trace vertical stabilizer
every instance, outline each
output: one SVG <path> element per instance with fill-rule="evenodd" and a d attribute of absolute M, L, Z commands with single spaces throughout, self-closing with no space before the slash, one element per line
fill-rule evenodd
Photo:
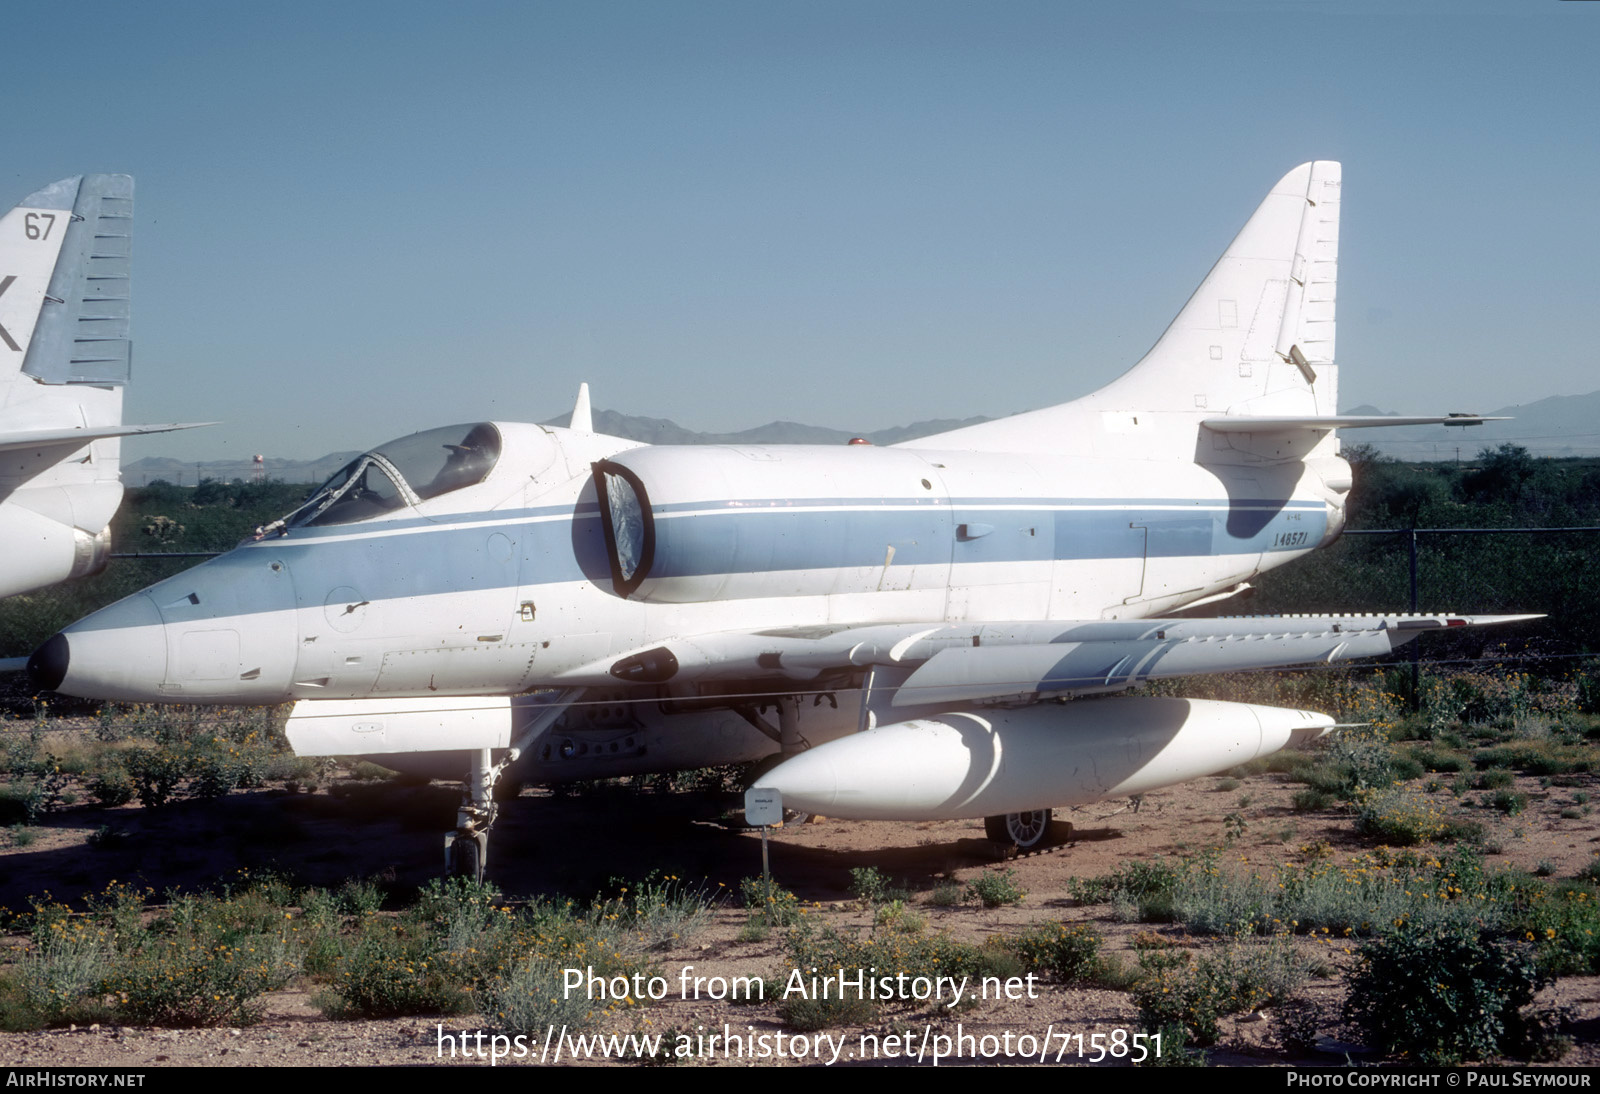
<path fill-rule="evenodd" d="M 1337 162 L 1319 161 L 1300 165 L 1278 182 L 1155 345 L 1135 367 L 1100 394 L 1142 409 L 1223 413 L 1330 415 L 1337 413 L 1337 368 L 1335 362 L 1335 320 L 1341 173 Z"/>
<path fill-rule="evenodd" d="M 29 196 L 0 219 L 0 375 L 8 379 L 20 371 L 31 344 L 69 226 L 81 179 L 73 178 L 54 183 Z"/>
<path fill-rule="evenodd" d="M 133 179 L 125 175 L 83 175 L 60 244 L 61 251 L 23 365 L 23 372 L 47 384 L 84 383 L 118 385 L 128 382 L 131 364 L 130 317 L 130 276 Z"/>
<path fill-rule="evenodd" d="M 1324 416 L 1337 414 L 1337 367 L 1335 363 L 1335 322 L 1341 175 L 1339 163 L 1318 160 L 1293 169 L 1276 184 L 1153 347 L 1133 368 L 1099 391 L 1075 401 L 910 442 L 915 447 L 1005 451 L 1091 451 L 1142 458 L 1193 458 L 1200 421 L 1225 415 Z"/>
<path fill-rule="evenodd" d="M 130 176 L 90 174 L 57 182 L 34 193 L 0 219 L 0 429 L 0 434 L 13 435 L 64 429 L 103 429 L 121 424 L 121 388 L 128 380 L 131 360 L 130 319 L 130 276 L 133 181 Z M 96 442 L 89 463 L 107 464 L 114 480 L 118 451 L 115 438 Z M 0 469 L 0 479 L 27 480 L 29 468 L 13 464 Z M 35 462 L 60 460 L 60 453 L 41 454 Z"/>

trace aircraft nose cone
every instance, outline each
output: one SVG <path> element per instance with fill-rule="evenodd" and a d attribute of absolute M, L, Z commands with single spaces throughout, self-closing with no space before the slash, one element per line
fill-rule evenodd
<path fill-rule="evenodd" d="M 64 634 L 57 633 L 40 646 L 28 659 L 27 670 L 42 690 L 58 690 L 65 678 L 70 661 L 69 642 Z"/>
<path fill-rule="evenodd" d="M 154 701 L 166 698 L 159 689 L 167 670 L 167 644 L 159 611 L 149 596 L 139 593 L 106 607 L 51 638 L 30 657 L 29 666 L 44 687 L 85 698 L 122 699 Z"/>
<path fill-rule="evenodd" d="M 39 651 L 37 658 L 43 677 L 57 681 L 56 691 L 81 697 L 139 702 L 279 702 L 285 698 L 296 668 L 297 644 L 294 590 L 283 561 L 262 551 L 241 550 L 219 557 L 100 610 L 69 627 Z"/>

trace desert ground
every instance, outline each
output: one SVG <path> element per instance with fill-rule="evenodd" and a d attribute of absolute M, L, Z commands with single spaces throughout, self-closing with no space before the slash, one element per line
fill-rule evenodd
<path fill-rule="evenodd" d="M 902 890 L 927 932 L 978 943 L 1043 922 L 1089 923 L 1106 938 L 1105 952 L 1129 958 L 1141 938 L 1180 948 L 1216 945 L 1177 926 L 1121 922 L 1107 904 L 1082 904 L 1071 895 L 1074 879 L 1104 877 L 1125 863 L 1215 849 L 1230 863 L 1261 870 L 1315 856 L 1349 862 L 1374 852 L 1344 807 L 1296 812 L 1285 774 L 1205 778 L 1144 796 L 1056 812 L 1053 847 L 1008 858 L 984 837 L 982 822 L 886 823 L 814 818 L 771 830 L 770 857 L 773 878 L 801 899 L 813 921 L 845 930 L 871 928 L 874 912 L 851 894 L 851 870 L 870 866 Z M 399 902 L 442 868 L 442 833 L 451 823 L 456 793 L 445 784 L 357 781 L 332 768 L 318 778 L 143 809 L 136 803 L 110 809 L 79 803 L 51 813 L 0 851 L 0 905 L 18 913 L 44 897 L 71 903 L 118 880 L 162 893 L 203 888 L 244 870 L 280 872 L 301 884 L 333 888 L 352 877 L 374 879 Z M 531 788 L 506 807 L 492 837 L 490 877 L 510 902 L 559 893 L 582 898 L 620 880 L 666 871 L 728 895 L 761 869 L 761 837 L 742 825 L 735 793 L 645 791 L 619 786 L 569 796 Z M 305 978 L 267 996 L 262 1021 L 241 1028 L 175 1029 L 95 1026 L 0 1034 L 0 1064 L 132 1067 L 171 1065 L 486 1065 L 486 1057 L 451 1050 L 445 1037 L 494 1028 L 486 1015 L 334 1021 L 314 1005 L 319 985 Z M 1126 990 L 1040 983 L 1016 999 L 991 999 L 958 1009 L 907 1004 L 866 1023 L 827 1031 L 841 1045 L 835 1066 L 903 1064 L 919 1045 L 924 1064 L 938 1034 L 975 1038 L 947 1045 L 945 1063 L 1022 1063 L 1028 1047 L 1035 1062 L 1088 1063 L 1092 1036 L 1140 1030 L 1137 1007 Z M 673 989 L 663 1001 L 621 1012 L 605 1029 L 640 1032 L 775 1034 L 784 1029 L 771 1008 L 681 992 L 693 978 L 787 976 L 782 930 L 748 939 L 747 911 L 722 899 L 697 931 L 651 958 Z M 1297 938 L 1314 975 L 1296 996 L 1297 1022 L 1314 1027 L 1314 1047 L 1286 1047 L 1286 1015 L 1273 1005 L 1225 1019 L 1210 1064 L 1328 1066 L 1373 1059 L 1341 1016 L 1353 958 L 1349 940 Z M 1573 878 L 1600 852 L 1600 818 L 1561 806 L 1600 787 L 1600 777 L 1584 773 L 1558 788 L 1518 775 L 1529 808 L 1511 817 L 1462 800 L 1452 806 L 1483 826 L 1486 864 Z M 1600 1064 L 1600 978 L 1572 976 L 1544 989 L 1534 1005 L 1560 1010 L 1567 1050 L 1560 1067 Z M 972 901 L 945 908 L 927 902 L 935 887 L 1008 870 L 1026 896 L 1020 904 L 987 909 Z M 751 1060 L 700 1039 L 687 1062 L 699 1066 L 817 1063 L 816 1055 Z M 16 926 L 6 940 L 13 963 L 27 942 Z M 575 1063 L 616 1063 L 595 1053 Z"/>

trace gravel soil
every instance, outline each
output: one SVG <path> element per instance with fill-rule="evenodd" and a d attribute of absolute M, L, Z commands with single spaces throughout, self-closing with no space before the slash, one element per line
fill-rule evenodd
<path fill-rule="evenodd" d="M 1371 851 L 1342 810 L 1296 814 L 1289 805 L 1297 786 L 1268 773 L 1230 783 L 1213 777 L 1148 795 L 1140 802 L 1112 801 L 1056 814 L 1055 847 L 1007 860 L 984 838 L 981 820 L 916 824 L 815 819 L 773 831 L 769 847 L 774 877 L 814 907 L 809 914 L 838 927 L 865 927 L 871 915 L 849 897 L 850 869 L 870 866 L 918 895 L 912 903 L 932 931 L 975 942 L 1045 920 L 1089 921 L 1107 937 L 1107 950 L 1130 955 L 1135 934 L 1156 930 L 1179 947 L 1212 945 L 1174 928 L 1116 922 L 1106 906 L 1079 906 L 1068 892 L 1071 879 L 1104 875 L 1126 861 L 1216 847 L 1256 868 L 1304 858 L 1305 849 L 1322 843 L 1337 860 Z M 333 777 L 314 790 L 263 789 L 154 809 L 74 807 L 49 815 L 25 847 L 0 836 L 0 905 L 18 911 L 42 893 L 71 902 L 118 879 L 162 891 L 206 886 L 242 868 L 284 870 L 300 883 L 333 886 L 350 877 L 377 877 L 395 894 L 410 893 L 442 866 L 442 833 L 452 822 L 455 792 L 444 785 L 355 784 Z M 872 1026 L 847 1026 L 795 1041 L 771 1008 L 684 993 L 695 978 L 754 977 L 789 975 L 776 930 L 765 941 L 740 941 L 746 913 L 729 904 L 719 909 L 708 927 L 658 957 L 669 998 L 615 1017 L 601 1032 L 688 1035 L 693 1066 L 795 1065 L 888 1066 L 931 1061 L 937 1047 L 952 1063 L 1091 1063 L 1093 1035 L 1121 1039 L 1139 1029 L 1136 1008 L 1127 992 L 1098 988 L 1016 985 L 1017 998 L 890 1010 Z M 737 824 L 736 797 L 620 791 L 565 798 L 530 789 L 505 809 L 491 844 L 490 875 L 510 898 L 558 892 L 584 897 L 609 883 L 659 870 L 736 890 L 740 879 L 761 873 L 761 839 Z M 243 1029 L 81 1028 L 0 1034 L 0 1066 L 276 1066 L 392 1065 L 488 1066 L 490 1026 L 479 1016 L 336 1022 L 313 1005 L 318 985 L 303 982 L 268 997 L 262 1022 Z M 1315 1021 L 1321 1052 L 1296 1056 L 1283 1047 L 1284 1017 L 1272 1009 L 1228 1019 L 1210 1062 L 1229 1066 L 1340 1066 L 1363 1053 L 1340 1018 L 1351 957 L 1342 942 L 1301 942 L 1327 976 L 1310 981 L 1302 996 Z M 1561 818 L 1572 792 L 1517 778 L 1531 805 L 1515 818 L 1458 803 L 1464 815 L 1486 826 L 1490 867 L 1548 865 L 1556 877 L 1572 877 L 1600 851 L 1600 817 Z M 1535 1005 L 1562 1008 L 1571 1047 L 1560 1067 L 1600 1065 L 1600 978 L 1570 977 L 1544 990 Z M 1009 868 L 1028 897 L 1018 906 L 937 908 L 924 902 L 934 885 Z M 498 1066 L 552 1063 L 551 1050 L 536 1041 Z M 575 1060 L 569 1041 L 560 1063 L 599 1066 L 623 1063 L 592 1047 Z M 1581 788 L 1594 795 L 1600 778 L 1583 776 Z M 728 1033 L 745 1038 L 739 1045 L 707 1038 Z M 23 941 L 13 935 L 3 941 L 14 956 Z M 1107 1055 L 1105 1067 L 1130 1062 Z"/>

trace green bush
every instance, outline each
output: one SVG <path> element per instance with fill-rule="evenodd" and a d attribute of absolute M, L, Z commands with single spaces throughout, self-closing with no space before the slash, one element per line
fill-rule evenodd
<path fill-rule="evenodd" d="M 573 954 L 569 963 L 607 968 L 622 960 L 617 944 L 627 928 L 620 920 L 627 911 L 617 900 L 601 903 L 580 916 L 569 902 L 560 906 L 537 904 L 518 914 L 498 903 L 499 894 L 488 884 L 458 878 L 432 881 L 420 890 L 416 902 L 396 919 L 374 914 L 376 890 L 372 885 L 347 886 L 342 899 L 318 894 L 306 911 L 325 923 L 336 917 L 339 904 L 360 912 L 355 935 L 340 942 L 328 995 L 323 1001 L 324 1010 L 338 1017 L 388 1017 L 416 1014 L 463 1013 L 513 973 L 522 977 L 529 961 L 541 967 Z M 525 976 L 506 990 L 516 997 L 525 984 Z M 318 950 L 318 963 L 327 966 L 327 946 Z"/>
<path fill-rule="evenodd" d="M 1093 928 L 1085 924 L 1070 925 L 1058 921 L 1029 927 L 1010 944 L 1027 969 L 1042 971 L 1063 982 L 1096 979 L 1102 971 L 1100 951 L 1104 940 Z"/>
<path fill-rule="evenodd" d="M 119 766 L 108 766 L 90 781 L 89 792 L 99 805 L 109 808 L 120 806 L 132 801 L 137 792 L 136 786 L 125 770 Z"/>
<path fill-rule="evenodd" d="M 1304 980 L 1305 968 L 1287 937 L 1263 943 L 1233 943 L 1190 962 L 1188 953 L 1168 950 L 1145 950 L 1139 958 L 1143 973 L 1132 991 L 1145 1031 L 1153 1033 L 1180 1025 L 1188 1044 L 1203 1046 L 1215 1044 L 1220 1032 L 1220 1019 L 1225 1015 L 1252 1011 L 1270 1002 L 1287 1000 Z"/>
<path fill-rule="evenodd" d="M 248 884 L 236 893 L 196 896 L 173 895 L 167 914 L 146 925 L 144 902 L 149 893 L 114 884 L 87 900 L 89 915 L 74 915 L 62 904 L 36 901 L 30 919 L 31 946 L 19 961 L 24 987 L 23 1007 L 37 1024 L 102 1021 L 182 1027 L 248 1024 L 260 1016 L 260 995 L 280 987 L 299 971 L 298 957 L 292 929 L 271 894 Z"/>
<path fill-rule="evenodd" d="M 134 748 L 124 753 L 124 764 L 134 783 L 141 805 L 147 808 L 157 808 L 164 805 L 173 798 L 183 781 L 185 765 L 180 757 L 158 748 Z"/>
<path fill-rule="evenodd" d="M 1000 872 L 986 871 L 969 884 L 969 889 L 985 908 L 993 908 L 1022 903 L 1026 896 L 1026 892 L 1016 885 L 1014 869 L 1007 869 Z"/>
<path fill-rule="evenodd" d="M 1324 791 L 1309 787 L 1294 793 L 1292 800 L 1292 809 L 1296 812 L 1315 812 L 1327 809 L 1335 803 L 1333 795 Z"/>
<path fill-rule="evenodd" d="M 1492 807 L 1508 815 L 1517 815 L 1524 811 L 1528 802 L 1528 795 L 1507 789 L 1495 790 L 1489 802 Z"/>
<path fill-rule="evenodd" d="M 919 934 L 926 926 L 925 918 L 908 907 L 903 900 L 896 899 L 877 907 L 874 917 L 874 928 L 902 934 Z"/>
<path fill-rule="evenodd" d="M 463 953 L 488 948 L 487 938 L 505 925 L 507 918 L 498 904 L 500 894 L 491 884 L 462 877 L 447 879 L 433 878 L 419 890 L 417 901 L 411 910 L 411 917 L 425 924 L 441 950 L 453 953 Z"/>
<path fill-rule="evenodd" d="M 1175 863 L 1159 858 L 1148 862 L 1134 862 L 1119 866 L 1108 877 L 1097 879 L 1072 879 L 1069 883 L 1069 890 L 1074 899 L 1086 904 L 1104 903 L 1123 898 L 1137 905 L 1143 913 L 1146 909 L 1157 913 L 1164 909 L 1170 910 L 1171 899 L 1187 869 L 1187 863 Z M 1141 917 L 1149 921 L 1166 921 L 1156 914 Z"/>
<path fill-rule="evenodd" d="M 1568 882 L 1530 890 L 1522 901 L 1509 931 L 1535 945 L 1540 968 L 1549 975 L 1591 975 L 1600 972 L 1600 902 L 1592 885 Z"/>
<path fill-rule="evenodd" d="M 1497 746 L 1479 751 L 1473 755 L 1473 763 L 1480 768 L 1510 768 L 1532 775 L 1544 776 L 1587 772 L 1594 769 L 1595 761 L 1592 749 L 1577 745 L 1562 745 L 1546 741 L 1521 741 Z"/>
<path fill-rule="evenodd" d="M 1600 714 L 1600 672 L 1595 672 L 1595 666 L 1591 663 L 1576 677 L 1577 704 L 1579 711 L 1585 714 Z"/>
<path fill-rule="evenodd" d="M 784 1000 L 778 1008 L 779 1016 L 789 1028 L 802 1032 L 810 1032 L 842 1025 L 866 1024 L 875 1020 L 879 1012 L 879 1005 L 871 999 L 853 996 L 846 998 L 822 998 L 800 997 Z"/>
<path fill-rule="evenodd" d="M 563 962 L 536 954 L 514 962 L 506 973 L 487 982 L 476 995 L 476 1009 L 490 1019 L 497 1028 L 518 1032 L 542 1032 L 551 1025 L 578 1031 L 590 1027 L 609 1010 L 608 1001 L 590 1000 L 587 991 L 564 991 Z"/>
<path fill-rule="evenodd" d="M 1351 979 L 1346 1014 L 1374 1048 L 1436 1066 L 1515 1052 L 1522 1043 L 1525 1028 L 1519 1013 L 1544 983 L 1529 948 L 1497 939 L 1484 930 L 1468 925 L 1395 929 L 1361 945 L 1359 966 Z"/>
<path fill-rule="evenodd" d="M 0 825 L 27 824 L 34 823 L 43 809 L 44 795 L 39 783 L 33 779 L 19 779 L 0 789 Z"/>
<path fill-rule="evenodd" d="M 369 920 L 361 934 L 339 962 L 331 987 L 332 997 L 323 1001 L 324 1011 L 338 1018 L 383 1018 L 410 1015 L 459 1014 L 471 1010 L 470 975 L 464 975 L 463 962 L 457 955 L 434 948 L 425 937 L 418 937 L 398 925 Z"/>
<path fill-rule="evenodd" d="M 244 1025 L 260 1019 L 260 995 L 283 986 L 299 971 L 298 955 L 289 939 L 289 922 L 276 902 L 271 879 L 259 879 L 230 894 L 175 897 L 166 915 L 141 930 L 135 923 L 139 894 L 129 890 L 109 893 L 98 905 L 97 916 L 113 926 L 119 953 L 101 989 L 115 996 L 118 1017 L 128 1023 L 168 1026 Z"/>
<path fill-rule="evenodd" d="M 321 889 L 308 889 L 300 895 L 300 912 L 295 934 L 303 950 L 303 969 L 310 976 L 332 975 L 344 953 L 339 934 L 344 921 L 339 898 Z"/>
<path fill-rule="evenodd" d="M 748 877 L 741 880 L 740 891 L 743 906 L 751 912 L 752 918 L 761 918 L 775 926 L 791 926 L 799 922 L 803 914 L 803 910 L 795 894 L 772 882 L 770 900 L 766 895 L 766 885 L 762 877 Z"/>
<path fill-rule="evenodd" d="M 5 1023 L 12 1028 L 27 1028 L 31 1025 L 61 1026 L 110 1019 L 112 1009 L 103 1001 L 106 970 L 116 954 L 112 936 L 103 926 L 87 923 L 81 918 L 59 918 L 35 929 L 33 943 L 17 964 L 22 1008 L 29 1012 L 25 1020 Z"/>
<path fill-rule="evenodd" d="M 865 905 L 871 906 L 883 903 L 887 898 L 889 882 L 876 867 L 859 867 L 850 869 L 851 884 L 849 889 L 854 897 Z"/>
<path fill-rule="evenodd" d="M 835 1025 L 870 1022 L 886 1002 L 927 1003 L 914 997 L 913 978 L 1015 976 L 1020 971 L 1016 957 L 1002 948 L 981 948 L 940 935 L 931 937 L 892 932 L 877 933 L 855 938 L 826 926 L 816 927 L 808 923 L 791 930 L 785 943 L 786 963 L 800 974 L 807 992 L 785 995 L 786 982 L 768 996 L 779 999 L 778 1016 L 794 1029 L 813 1030 Z M 860 969 L 870 979 L 907 976 L 904 986 L 897 979 L 884 990 L 856 990 L 853 984 L 841 991 L 838 976 L 841 969 L 852 981 Z M 811 991 L 813 976 L 821 987 L 831 975 L 832 984 L 824 999 Z"/>
<path fill-rule="evenodd" d="M 1356 832 L 1392 846 L 1409 846 L 1437 839 L 1446 831 L 1447 820 L 1441 807 L 1407 787 L 1395 786 L 1386 788 L 1362 791 L 1357 794 Z"/>
<path fill-rule="evenodd" d="M 166 948 L 152 944 L 124 959 L 105 986 L 120 999 L 116 1012 L 121 1020 L 134 1024 L 182 1026 L 249 1025 L 260 1019 L 259 996 L 284 985 L 296 971 L 293 955 L 281 937 L 234 943 L 188 939 Z"/>
<path fill-rule="evenodd" d="M 632 932 L 635 940 L 646 950 L 660 950 L 692 938 L 710 925 L 717 899 L 708 892 L 705 884 L 689 884 L 677 876 L 653 872 L 643 880 L 624 886 L 619 896 L 596 909 L 602 914 L 614 916 L 614 922 Z"/>
<path fill-rule="evenodd" d="M 342 884 L 337 895 L 339 904 L 345 914 L 360 916 L 368 916 L 376 914 L 382 907 L 384 894 L 377 882 L 370 879 L 349 879 Z"/>
<path fill-rule="evenodd" d="M 1466 770 L 1470 765 L 1466 758 L 1455 752 L 1439 747 L 1430 746 L 1418 747 L 1413 746 L 1410 753 L 1412 759 L 1428 771 L 1442 773 L 1454 773 Z"/>
<path fill-rule="evenodd" d="M 1171 1023 L 1152 1031 L 1158 1039 L 1153 1043 L 1160 1048 L 1141 1065 L 1152 1067 L 1204 1067 L 1208 1065 L 1207 1053 L 1200 1049 L 1189 1050 L 1189 1035 L 1182 1023 Z"/>

